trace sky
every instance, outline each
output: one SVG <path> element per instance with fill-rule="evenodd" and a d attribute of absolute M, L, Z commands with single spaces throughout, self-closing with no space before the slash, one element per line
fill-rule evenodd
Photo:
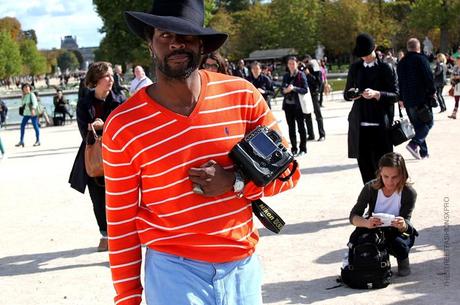
<path fill-rule="evenodd" d="M 76 36 L 79 47 L 97 47 L 103 36 L 98 30 L 102 27 L 102 21 L 96 13 L 91 0 L 0 0 L 0 19 L 7 16 L 17 18 L 21 24 L 23 30 L 34 29 L 37 35 L 38 45 L 38 49 L 45 49 L 60 48 L 61 38 L 67 35 Z"/>

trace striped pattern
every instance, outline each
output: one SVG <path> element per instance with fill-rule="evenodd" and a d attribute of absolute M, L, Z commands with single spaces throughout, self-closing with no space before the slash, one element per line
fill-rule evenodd
<path fill-rule="evenodd" d="M 248 82 L 243 79 L 210 72 L 200 71 L 202 82 L 200 98 L 193 112 L 187 117 L 174 113 L 151 100 L 144 89 L 140 90 L 131 98 L 115 110 L 108 119 L 103 138 L 103 155 L 106 178 L 106 197 L 110 263 L 114 285 L 117 292 L 115 303 L 122 305 L 140 303 L 142 290 L 140 279 L 141 253 L 140 245 L 144 244 L 155 250 L 207 262 L 226 262 L 241 259 L 252 254 L 259 237 L 254 225 L 250 201 L 265 196 L 270 196 L 293 187 L 301 175 L 297 171 L 291 180 L 286 182 L 276 181 L 262 189 L 251 183 L 246 184 L 243 198 L 238 198 L 231 192 L 215 197 L 204 197 L 193 193 L 187 170 L 192 167 L 197 167 L 212 159 L 216 161 L 226 169 L 233 169 L 233 164 L 227 155 L 233 146 L 258 125 L 270 126 L 278 130 L 275 119 L 258 91 Z"/>

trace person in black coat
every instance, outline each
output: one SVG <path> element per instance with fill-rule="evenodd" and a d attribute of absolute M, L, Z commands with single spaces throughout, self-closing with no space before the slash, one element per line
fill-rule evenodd
<path fill-rule="evenodd" d="M 348 158 L 357 158 L 363 182 L 366 183 L 374 178 L 378 167 L 378 161 L 384 154 L 393 151 L 389 130 L 393 121 L 394 113 L 394 105 L 399 99 L 399 92 L 397 75 L 392 67 L 378 59 L 375 53 L 375 44 L 373 38 L 369 35 L 364 33 L 357 36 L 354 54 L 361 59 L 354 63 L 350 67 L 344 92 L 345 100 L 354 102 L 348 117 L 349 124 L 348 137 Z"/>
<path fill-rule="evenodd" d="M 89 69 L 85 79 L 87 87 L 92 88 L 78 101 L 77 108 L 77 121 L 79 130 L 82 137 L 82 142 L 79 149 L 72 168 L 69 180 L 71 187 L 80 192 L 84 193 L 87 186 L 93 205 L 94 213 L 102 236 L 98 247 L 98 251 L 107 251 L 107 228 L 105 206 L 105 194 L 104 177 L 90 178 L 86 172 L 85 165 L 85 150 L 86 144 L 93 144 L 95 140 L 91 128 L 92 123 L 97 133 L 101 135 L 104 124 L 109 115 L 121 102 L 112 91 L 113 81 L 113 72 L 110 63 L 104 62 L 95 62 Z"/>
<path fill-rule="evenodd" d="M 307 139 L 306 130 L 304 122 L 304 114 L 302 110 L 299 98 L 299 94 L 308 94 L 308 84 L 306 76 L 303 72 L 298 70 L 298 62 L 296 57 L 292 56 L 287 59 L 288 72 L 283 77 L 282 88 L 282 92 L 284 96 L 282 108 L 285 112 L 286 120 L 288 125 L 289 135 L 291 143 L 291 150 L 294 155 L 301 157 L 307 153 Z M 300 139 L 299 147 L 297 145 L 296 128 L 296 124 L 299 131 Z"/>
<path fill-rule="evenodd" d="M 251 63 L 251 74 L 247 80 L 253 84 L 258 90 L 261 93 L 270 109 L 271 109 L 271 99 L 274 95 L 274 90 L 273 85 L 271 79 L 267 76 L 261 73 L 262 71 L 260 62 L 254 61 L 256 62 Z"/>
<path fill-rule="evenodd" d="M 397 71 L 399 82 L 400 99 L 405 107 L 408 116 L 415 130 L 415 135 L 407 144 L 406 149 L 417 159 L 425 159 L 429 157 L 428 148 L 426 140 L 430 130 L 433 126 L 432 100 L 436 92 L 433 76 L 428 59 L 424 54 L 421 54 L 421 49 L 419 39 L 412 38 L 407 41 L 407 53 L 398 64 Z"/>

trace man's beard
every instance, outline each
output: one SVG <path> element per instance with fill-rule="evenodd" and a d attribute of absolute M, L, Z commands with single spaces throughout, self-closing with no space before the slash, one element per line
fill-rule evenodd
<path fill-rule="evenodd" d="M 194 71 L 198 68 L 199 64 L 200 58 L 199 54 L 191 51 L 182 50 L 174 51 L 169 55 L 162 61 L 157 57 L 153 58 L 154 63 L 158 68 L 166 77 L 177 80 L 183 80 L 188 78 L 192 73 Z M 179 67 L 175 69 L 171 67 L 171 66 L 168 62 L 169 57 L 177 55 L 181 55 L 184 54 L 188 56 L 189 60 L 185 67 Z"/>

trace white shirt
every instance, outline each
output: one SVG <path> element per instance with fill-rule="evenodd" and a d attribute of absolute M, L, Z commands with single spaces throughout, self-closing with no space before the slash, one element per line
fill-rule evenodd
<path fill-rule="evenodd" d="M 383 213 L 390 214 L 395 216 L 399 216 L 400 212 L 401 204 L 401 193 L 397 192 L 394 192 L 390 197 L 386 197 L 383 192 L 382 189 L 379 189 L 376 203 L 375 208 L 373 213 Z"/>
<path fill-rule="evenodd" d="M 130 91 L 130 95 L 132 95 L 138 91 L 140 89 L 149 85 L 153 83 L 148 77 L 144 76 L 144 77 L 140 79 L 136 78 L 133 79 L 131 83 L 129 93 Z"/>
<path fill-rule="evenodd" d="M 375 64 L 376 66 L 376 61 L 374 61 L 369 63 L 363 62 L 364 67 L 369 67 L 370 68 L 374 66 Z"/>

